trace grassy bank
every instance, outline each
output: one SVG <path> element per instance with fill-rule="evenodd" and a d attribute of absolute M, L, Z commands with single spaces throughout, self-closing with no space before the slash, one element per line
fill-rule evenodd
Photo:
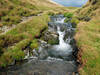
<path fill-rule="evenodd" d="M 79 15 L 81 19 L 81 20 L 79 24 L 77 26 L 77 32 L 75 38 L 77 42 L 77 44 L 80 50 L 79 53 L 80 54 L 79 57 L 80 61 L 81 59 L 82 65 L 80 68 L 80 75 L 100 75 L 100 69 L 99 71 L 100 67 L 100 5 L 99 7 L 100 1 L 98 0 L 90 0 L 92 1 L 86 4 L 88 5 L 85 5 L 82 9 L 81 7 Z M 86 20 L 88 16 L 90 18 L 92 19 L 89 21 Z M 82 17 L 83 15 L 83 19 Z"/>
<path fill-rule="evenodd" d="M 78 30 L 77 28 L 78 31 L 75 37 L 77 39 L 78 47 L 79 47 L 81 51 L 80 50 L 80 54 L 82 54 L 82 58 L 81 56 L 83 62 L 83 66 L 81 71 L 81 75 L 90 75 L 88 74 L 93 75 L 99 75 L 100 73 L 99 68 L 100 70 L 100 53 L 99 55 L 100 51 L 100 21 L 95 19 L 96 20 L 91 20 L 91 21 L 87 23 L 85 22 L 81 22 L 78 26 Z M 98 19 L 100 19 L 99 17 Z"/>
<path fill-rule="evenodd" d="M 45 30 L 43 29 L 47 28 L 47 24 L 49 20 L 49 19 L 48 15 L 44 15 L 40 16 L 32 17 L 34 18 L 29 21 L 28 22 L 17 25 L 17 27 L 9 31 L 5 34 L 4 35 L 0 35 L 0 66 L 5 66 L 11 64 L 11 62 L 15 60 L 19 60 L 23 59 L 25 54 L 24 53 L 24 49 L 28 46 L 33 49 L 38 47 L 38 43 L 37 39 L 40 35 L 42 30 Z M 31 45 L 30 43 L 31 41 Z"/>

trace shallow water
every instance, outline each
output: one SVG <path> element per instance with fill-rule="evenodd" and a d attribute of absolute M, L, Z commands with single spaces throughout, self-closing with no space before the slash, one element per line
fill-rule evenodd
<path fill-rule="evenodd" d="M 85 5 L 88 0 L 52 0 L 64 6 L 69 7 L 80 7 L 84 5 L 84 3 Z"/>

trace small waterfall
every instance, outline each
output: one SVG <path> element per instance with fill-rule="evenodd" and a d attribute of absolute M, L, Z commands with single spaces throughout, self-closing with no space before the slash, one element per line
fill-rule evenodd
<path fill-rule="evenodd" d="M 57 20 L 56 18 L 56 23 L 64 23 L 64 21 L 66 18 L 61 19 L 63 18 L 58 18 Z"/>
<path fill-rule="evenodd" d="M 57 31 L 59 35 L 59 45 L 61 45 L 65 44 L 64 40 L 63 40 L 65 32 L 61 32 L 60 29 L 59 25 L 57 28 Z"/>
<path fill-rule="evenodd" d="M 61 32 L 60 29 L 60 28 L 61 27 L 57 26 L 57 31 L 59 35 L 59 45 L 57 45 L 55 46 L 57 50 L 69 51 L 67 50 L 72 51 L 72 49 L 70 45 L 64 41 L 64 39 L 65 31 Z"/>

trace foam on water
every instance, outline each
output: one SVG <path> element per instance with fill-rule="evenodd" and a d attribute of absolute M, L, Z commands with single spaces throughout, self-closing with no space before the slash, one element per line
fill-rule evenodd
<path fill-rule="evenodd" d="M 57 26 L 57 32 L 59 35 L 59 45 L 54 45 L 53 48 L 55 48 L 57 50 L 69 52 L 73 51 L 72 50 L 72 49 L 70 45 L 64 41 L 65 31 L 61 32 L 63 31 L 61 31 L 59 26 Z M 61 19 L 59 19 L 55 22 L 58 23 L 62 23 L 63 25 L 65 18 Z M 70 38 L 69 37 L 69 39 L 70 39 Z"/>

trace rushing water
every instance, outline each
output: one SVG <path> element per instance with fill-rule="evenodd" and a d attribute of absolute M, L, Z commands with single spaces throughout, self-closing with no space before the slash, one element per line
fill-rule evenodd
<path fill-rule="evenodd" d="M 80 7 L 85 4 L 88 0 L 52 0 L 62 5 L 69 7 Z"/>
<path fill-rule="evenodd" d="M 75 28 L 72 28 L 71 24 L 69 23 L 64 23 L 65 18 L 64 17 L 63 15 L 56 15 L 58 16 L 53 16 L 51 17 L 51 21 L 52 22 L 48 23 L 49 28 L 48 31 L 52 32 L 56 32 L 59 36 L 59 44 L 51 45 L 47 44 L 46 42 L 42 42 L 40 47 L 38 51 L 35 51 L 33 50 L 36 56 L 31 57 L 31 59 L 28 58 L 29 56 L 29 51 L 26 57 L 25 56 L 25 60 L 27 58 L 29 59 L 27 60 L 29 61 L 23 64 L 22 65 L 9 67 L 9 68 L 0 74 L 5 75 L 67 75 L 65 74 L 70 75 L 77 74 L 77 70 L 78 66 L 76 60 L 75 52 L 78 52 L 74 50 L 77 50 L 74 42 L 72 45 L 71 42 L 73 39 Z M 67 35 L 67 37 L 64 36 Z"/>

